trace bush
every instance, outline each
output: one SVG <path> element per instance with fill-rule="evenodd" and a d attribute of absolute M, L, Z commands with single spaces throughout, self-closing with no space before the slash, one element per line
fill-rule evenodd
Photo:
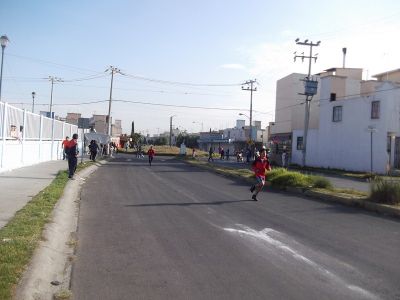
<path fill-rule="evenodd" d="M 319 176 L 312 176 L 303 174 L 299 172 L 289 171 L 283 168 L 277 168 L 269 172 L 267 177 L 268 181 L 270 181 L 273 186 L 281 188 L 292 186 L 293 187 L 297 187 L 306 188 L 310 187 L 317 188 L 326 188 L 330 189 L 332 186 L 329 180 L 323 177 Z"/>
<path fill-rule="evenodd" d="M 333 187 L 330 181 L 324 177 L 320 176 L 310 176 L 312 180 L 312 186 L 315 188 L 319 188 L 332 189 Z"/>
<path fill-rule="evenodd" d="M 282 168 L 274 168 L 269 172 L 267 172 L 267 180 L 270 181 L 274 180 L 274 178 L 275 178 L 282 175 L 283 174 L 287 173 L 288 171 L 286 169 Z"/>
<path fill-rule="evenodd" d="M 400 181 L 385 180 L 378 176 L 371 184 L 371 191 L 370 200 L 376 202 L 386 204 L 400 204 Z"/>
<path fill-rule="evenodd" d="M 285 171 L 287 172 L 280 172 L 271 178 L 270 179 L 272 186 L 281 187 L 279 188 L 290 187 L 308 187 L 312 186 L 312 181 L 310 177 L 297 172 L 291 172 Z"/>

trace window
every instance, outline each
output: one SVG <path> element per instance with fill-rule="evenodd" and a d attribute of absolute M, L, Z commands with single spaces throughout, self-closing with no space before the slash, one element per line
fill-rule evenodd
<path fill-rule="evenodd" d="M 371 119 L 379 119 L 380 117 L 380 101 L 372 101 L 371 106 Z"/>
<path fill-rule="evenodd" d="M 303 150 L 303 137 L 297 137 L 297 150 Z"/>
<path fill-rule="evenodd" d="M 330 96 L 330 101 L 336 101 L 336 93 L 331 93 Z"/>
<path fill-rule="evenodd" d="M 342 106 L 334 106 L 333 109 L 333 117 L 332 121 L 334 122 L 338 122 L 342 121 Z"/>

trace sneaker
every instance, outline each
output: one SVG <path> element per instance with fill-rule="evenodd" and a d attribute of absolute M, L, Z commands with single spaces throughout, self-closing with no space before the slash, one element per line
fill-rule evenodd
<path fill-rule="evenodd" d="M 252 200 L 257 201 L 259 200 L 257 198 L 256 195 L 253 195 L 252 198 Z"/>
<path fill-rule="evenodd" d="M 254 184 L 250 189 L 250 192 L 253 193 L 255 189 L 255 188 Z"/>

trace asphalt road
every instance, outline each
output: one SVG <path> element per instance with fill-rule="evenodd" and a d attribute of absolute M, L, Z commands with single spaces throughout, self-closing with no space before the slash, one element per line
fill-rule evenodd
<path fill-rule="evenodd" d="M 146 164 L 147 160 L 119 154 L 117 158 L 102 167 L 86 181 L 81 197 L 77 255 L 73 268 L 71 285 L 74 299 L 400 299 L 400 221 L 394 220 L 346 206 L 330 204 L 286 194 L 267 191 L 261 194 L 259 202 L 250 201 L 250 193 L 247 184 L 208 172 L 169 158 L 156 157 L 151 168 Z"/>

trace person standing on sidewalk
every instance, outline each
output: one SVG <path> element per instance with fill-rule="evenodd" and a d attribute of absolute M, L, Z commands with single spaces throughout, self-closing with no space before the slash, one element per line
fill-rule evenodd
<path fill-rule="evenodd" d="M 96 140 L 92 140 L 89 146 L 90 154 L 90 160 L 95 161 L 96 159 L 97 153 L 99 149 L 99 147 Z"/>
<path fill-rule="evenodd" d="M 213 154 L 214 152 L 212 147 L 210 147 L 209 152 L 208 163 L 210 160 L 213 161 Z"/>
<path fill-rule="evenodd" d="M 147 153 L 148 154 L 149 164 L 151 167 L 153 159 L 155 154 L 155 152 L 152 145 L 151 147 L 150 145 L 150 148 Z"/>
<path fill-rule="evenodd" d="M 77 167 L 77 158 L 79 153 L 78 146 L 78 134 L 74 133 L 72 137 L 72 140 L 67 144 L 68 146 L 66 150 L 68 162 L 69 174 L 68 178 L 73 179 L 73 177 Z"/>
<path fill-rule="evenodd" d="M 264 146 L 260 151 L 260 156 L 258 156 L 252 164 L 252 168 L 254 171 L 256 179 L 257 182 L 250 189 L 251 193 L 253 194 L 251 198 L 255 201 L 258 201 L 257 196 L 258 194 L 262 189 L 265 184 L 265 181 L 266 171 L 272 170 L 271 169 L 268 159 L 266 155 L 266 150 Z"/>

